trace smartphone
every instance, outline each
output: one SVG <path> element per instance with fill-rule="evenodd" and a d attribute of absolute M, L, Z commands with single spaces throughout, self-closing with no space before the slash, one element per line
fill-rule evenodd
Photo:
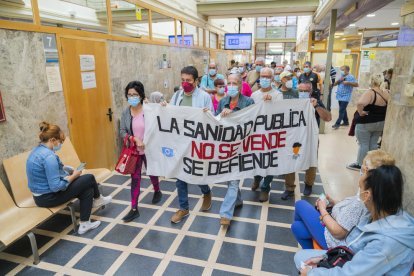
<path fill-rule="evenodd" d="M 319 197 L 319 198 L 321 201 L 325 201 L 327 206 L 328 204 L 329 206 L 329 200 L 327 200 L 326 195 L 323 193 L 321 193 Z"/>
<path fill-rule="evenodd" d="M 79 171 L 83 170 L 85 168 L 86 164 L 87 163 L 82 162 L 77 168 L 76 170 Z"/>

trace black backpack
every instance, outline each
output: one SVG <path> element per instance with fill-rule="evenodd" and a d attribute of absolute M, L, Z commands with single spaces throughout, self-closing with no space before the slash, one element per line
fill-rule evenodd
<path fill-rule="evenodd" d="M 325 258 L 321 260 L 317 266 L 320 267 L 326 268 L 328 269 L 336 267 L 343 267 L 344 264 L 349 261 L 353 259 L 354 253 L 347 247 L 343 246 L 340 246 L 329 249 L 325 254 Z"/>

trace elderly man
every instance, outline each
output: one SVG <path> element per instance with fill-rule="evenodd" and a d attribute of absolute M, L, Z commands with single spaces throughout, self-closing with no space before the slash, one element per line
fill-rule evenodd
<path fill-rule="evenodd" d="M 279 67 L 277 67 L 274 71 L 274 75 L 273 84 L 272 82 L 273 89 L 278 90 L 280 88 L 281 84 L 281 80 L 280 76 L 283 71 L 283 68 Z"/>
<path fill-rule="evenodd" d="M 299 94 L 299 98 L 310 98 L 310 102 L 315 109 L 315 118 L 319 127 L 320 119 L 321 119 L 327 122 L 331 121 L 332 117 L 330 112 L 326 109 L 323 103 L 320 99 L 316 98 L 312 93 L 312 86 L 310 82 L 306 82 L 299 84 L 298 88 Z M 295 172 L 285 175 L 285 190 L 281 197 L 282 200 L 286 200 L 291 197 L 294 197 L 295 184 Z M 309 196 L 312 192 L 312 188 L 315 181 L 317 167 L 311 167 L 305 171 L 305 187 L 303 193 L 305 196 Z"/>
<path fill-rule="evenodd" d="M 253 93 L 251 97 L 256 104 L 263 101 L 269 101 L 274 102 L 278 101 L 283 100 L 283 96 L 281 92 L 276 89 L 272 88 L 271 84 L 273 79 L 274 73 L 271 68 L 266 67 L 260 70 L 260 76 L 259 80 L 261 88 Z M 254 176 L 254 181 L 252 186 L 252 190 L 255 191 L 259 187 L 261 180 L 262 182 L 263 177 L 259 175 Z M 270 175 L 265 177 L 262 185 L 268 187 L 274 176 Z M 269 197 L 262 197 L 263 195 L 261 192 L 261 197 L 258 199 L 262 202 L 267 201 Z"/>
<path fill-rule="evenodd" d="M 247 76 L 246 81 L 250 86 L 252 89 L 252 91 L 255 91 L 259 89 L 258 82 L 259 82 L 260 74 L 261 69 L 264 67 L 265 63 L 265 62 L 264 58 L 260 57 L 257 57 L 255 61 L 255 70 L 250 71 Z"/>
<path fill-rule="evenodd" d="M 282 85 L 281 86 L 279 89 L 280 93 L 281 91 L 283 95 L 283 99 L 291 99 L 298 98 L 298 92 L 297 90 L 293 88 L 293 81 L 292 77 L 293 77 L 292 73 L 288 72 L 283 72 L 280 76 Z"/>
<path fill-rule="evenodd" d="M 223 79 L 224 81 L 224 77 L 222 74 L 218 74 L 217 71 L 217 65 L 213 62 L 209 64 L 208 69 L 208 73 L 202 77 L 201 84 L 200 82 L 200 87 L 210 94 L 216 93 L 215 92 L 214 81 L 217 79 Z"/>
<path fill-rule="evenodd" d="M 248 97 L 242 95 L 241 91 L 242 89 L 242 77 L 238 74 L 230 74 L 228 77 L 228 89 L 227 96 L 220 100 L 216 113 L 217 115 L 226 116 L 231 113 L 236 112 L 254 103 L 252 99 Z M 233 217 L 235 207 L 241 207 L 243 203 L 241 196 L 241 192 L 239 186 L 241 180 L 233 180 L 228 182 L 228 189 L 223 202 L 220 209 L 220 224 L 224 226 L 229 226 Z"/>
<path fill-rule="evenodd" d="M 311 62 L 307 61 L 309 62 L 305 62 L 303 70 L 305 72 L 301 74 L 299 78 L 299 83 L 308 82 L 310 82 L 312 85 L 312 92 L 315 93 L 313 94 L 319 98 L 324 95 L 320 95 L 319 79 L 320 77 L 316 73 L 312 71 L 312 67 Z"/>

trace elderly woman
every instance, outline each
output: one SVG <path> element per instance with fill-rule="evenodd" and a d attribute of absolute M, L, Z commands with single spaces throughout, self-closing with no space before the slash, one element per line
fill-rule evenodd
<path fill-rule="evenodd" d="M 354 226 L 356 226 L 360 217 L 366 213 L 365 207 L 359 200 L 359 190 L 357 195 L 345 198 L 344 200 L 337 202 L 328 196 L 329 203 L 328 207 L 325 201 L 321 200 L 317 200 L 316 204 L 317 210 L 306 201 L 302 200 L 296 202 L 295 209 L 294 221 L 291 227 L 293 233 L 303 249 L 313 249 L 313 239 L 324 249 L 327 249 L 345 244 L 345 238 Z M 395 160 L 389 154 L 381 150 L 376 150 L 368 153 L 365 159 L 362 172 L 365 174 L 368 170 L 377 168 L 382 165 L 395 165 Z M 327 209 L 333 209 L 330 214 Z"/>
<path fill-rule="evenodd" d="M 155 91 L 157 92 L 153 92 L 150 94 L 149 101 L 151 103 L 160 103 L 164 101 L 164 96 L 161 92 Z"/>
<path fill-rule="evenodd" d="M 250 105 L 254 104 L 254 102 L 251 98 L 241 95 L 242 83 L 242 77 L 238 74 L 230 74 L 228 78 L 228 89 L 227 96 L 222 99 L 219 104 L 215 115 L 227 116 L 232 113 L 240 110 Z M 228 189 L 223 202 L 220 209 L 220 217 L 221 215 L 220 224 L 226 226 L 230 225 L 231 220 L 233 217 L 234 209 L 239 206 L 242 206 L 241 192 L 239 188 L 240 180 L 233 180 L 228 182 Z"/>
<path fill-rule="evenodd" d="M 385 84 L 383 74 L 376 74 L 371 77 L 371 89 L 364 93 L 359 100 L 357 104 L 357 110 L 360 117 L 356 120 L 355 134 L 359 144 L 359 148 L 356 162 L 348 165 L 347 169 L 360 170 L 361 168 L 362 162 L 367 152 L 378 148 L 378 141 L 383 131 L 385 121 L 388 99 L 389 101 L 389 92 L 385 88 L 386 82 Z"/>

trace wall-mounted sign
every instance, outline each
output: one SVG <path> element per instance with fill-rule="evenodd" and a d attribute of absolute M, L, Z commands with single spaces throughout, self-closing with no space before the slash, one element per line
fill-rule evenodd
<path fill-rule="evenodd" d="M 60 73 L 59 66 L 46 66 L 46 73 L 49 90 L 49 92 L 56 92 L 61 91 L 63 90 L 62 85 L 62 83 Z"/>
<path fill-rule="evenodd" d="M 56 38 L 54 34 L 43 34 L 43 43 L 45 56 L 45 60 L 46 64 L 59 62 L 58 54 L 57 49 L 56 42 Z"/>
<path fill-rule="evenodd" d="M 95 70 L 95 59 L 94 55 L 80 55 L 80 65 L 81 71 L 91 71 Z"/>
<path fill-rule="evenodd" d="M 82 84 L 82 88 L 85 89 L 89 89 L 96 88 L 96 79 L 95 72 L 93 71 L 89 72 L 81 72 Z"/>
<path fill-rule="evenodd" d="M 0 93 L 0 122 L 2 122 L 6 121 L 6 117 L 4 109 L 4 107 L 1 95 L 1 90 Z"/>

